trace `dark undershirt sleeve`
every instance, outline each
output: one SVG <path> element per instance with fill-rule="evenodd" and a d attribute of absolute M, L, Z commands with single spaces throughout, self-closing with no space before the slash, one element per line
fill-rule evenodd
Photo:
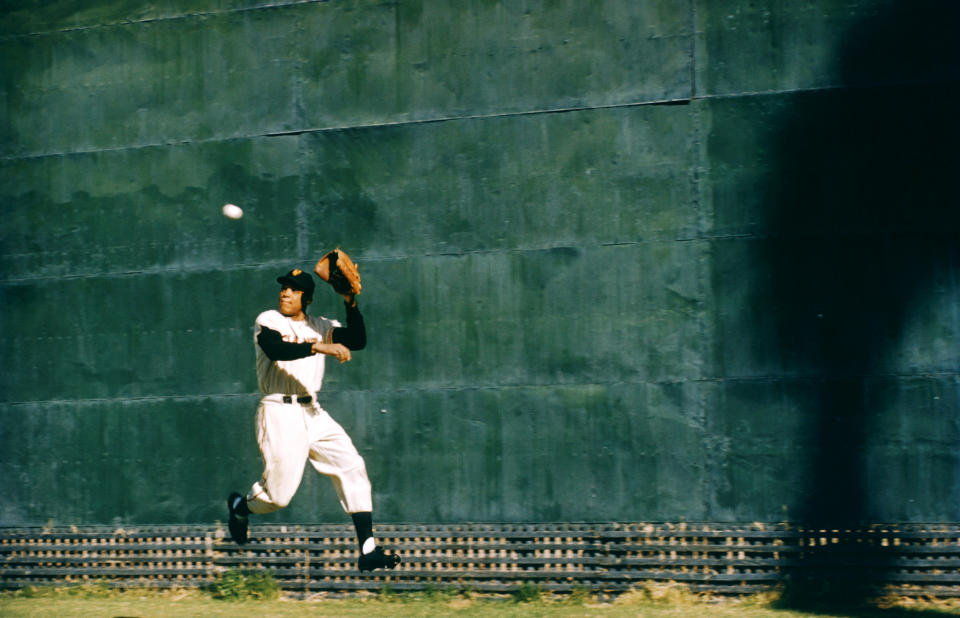
<path fill-rule="evenodd" d="M 364 320 L 357 306 L 351 306 L 345 303 L 346 309 L 346 327 L 335 327 L 331 335 L 331 340 L 335 343 L 339 343 L 351 350 L 360 350 L 364 348 L 366 344 L 366 336 Z"/>
<path fill-rule="evenodd" d="M 277 331 L 261 326 L 261 330 L 257 338 L 257 343 L 271 361 L 280 361 L 293 360 L 313 355 L 311 343 L 296 343 L 283 341 L 281 334 Z"/>

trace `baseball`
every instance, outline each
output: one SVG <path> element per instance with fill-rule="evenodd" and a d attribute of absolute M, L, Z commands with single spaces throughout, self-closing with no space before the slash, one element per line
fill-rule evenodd
<path fill-rule="evenodd" d="M 223 215 L 231 219 L 239 219 L 244 216 L 243 210 L 239 207 L 233 204 L 228 203 L 223 206 L 222 211 Z"/>

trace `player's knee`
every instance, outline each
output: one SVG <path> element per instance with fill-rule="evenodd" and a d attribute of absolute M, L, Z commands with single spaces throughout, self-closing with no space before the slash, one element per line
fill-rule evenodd
<path fill-rule="evenodd" d="M 271 511 L 285 508 L 291 501 L 295 492 L 296 491 L 270 489 L 266 489 L 262 497 L 263 501 L 267 503 L 272 507 Z"/>
<path fill-rule="evenodd" d="M 352 483 L 369 484 L 369 480 L 364 461 L 360 458 L 356 465 L 347 470 L 344 471 L 341 476 L 345 481 Z"/>
<path fill-rule="evenodd" d="M 366 475 L 366 470 L 365 461 L 359 453 L 352 457 L 341 469 L 344 476 L 360 475 Z"/>
<path fill-rule="evenodd" d="M 276 507 L 280 509 L 287 507 L 291 501 L 293 496 L 292 494 L 280 494 L 282 495 L 275 496 L 273 501 Z"/>
<path fill-rule="evenodd" d="M 272 503 L 261 500 L 255 500 L 248 503 L 248 507 L 251 513 L 258 515 L 271 513 L 281 508 Z"/>

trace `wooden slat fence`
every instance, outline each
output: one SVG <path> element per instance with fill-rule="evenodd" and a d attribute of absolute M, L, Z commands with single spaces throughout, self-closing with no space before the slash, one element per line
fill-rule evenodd
<path fill-rule="evenodd" d="M 0 589 L 103 582 L 116 587 L 189 587 L 206 585 L 227 569 L 268 569 L 286 592 L 308 594 L 347 595 L 389 587 L 396 591 L 463 588 L 482 593 L 508 593 L 525 584 L 536 584 L 541 590 L 564 593 L 580 588 L 612 596 L 648 582 L 677 582 L 696 592 L 739 595 L 773 590 L 791 578 L 811 576 L 868 581 L 878 592 L 939 598 L 960 597 L 960 524 L 879 525 L 849 530 L 807 529 L 786 524 L 652 523 L 533 523 L 529 524 L 381 524 L 376 527 L 380 542 L 400 552 L 404 560 L 396 570 L 361 574 L 356 569 L 356 547 L 353 529 L 348 525 L 254 525 L 251 543 L 238 548 L 222 526 L 167 526 L 36 528 L 0 528 Z"/>

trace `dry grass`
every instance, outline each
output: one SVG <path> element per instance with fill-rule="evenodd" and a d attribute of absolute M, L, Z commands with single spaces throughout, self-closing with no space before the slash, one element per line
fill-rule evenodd
<path fill-rule="evenodd" d="M 753 618 L 824 618 L 853 616 L 857 618 L 932 618 L 960 614 L 960 602 L 884 598 L 875 609 L 850 612 L 824 610 L 809 612 L 778 608 L 779 596 L 773 592 L 742 599 L 718 598 L 695 594 L 680 585 L 652 584 L 629 591 L 608 603 L 599 601 L 586 589 L 570 595 L 537 594 L 533 600 L 518 600 L 517 596 L 491 597 L 451 591 L 428 591 L 421 593 L 387 594 L 351 599 L 331 599 L 322 595 L 300 600 L 295 599 L 223 601 L 212 598 L 210 593 L 194 589 L 163 591 L 144 589 L 119 592 L 97 585 L 68 589 L 49 589 L 0 594 L 0 615 L 60 618 L 75 616 L 136 616 L 144 618 L 166 616 L 223 616 L 254 615 L 283 617 L 290 616 L 459 616 L 502 617 L 539 616 L 616 618 L 646 616 L 654 618 L 732 617 Z"/>

